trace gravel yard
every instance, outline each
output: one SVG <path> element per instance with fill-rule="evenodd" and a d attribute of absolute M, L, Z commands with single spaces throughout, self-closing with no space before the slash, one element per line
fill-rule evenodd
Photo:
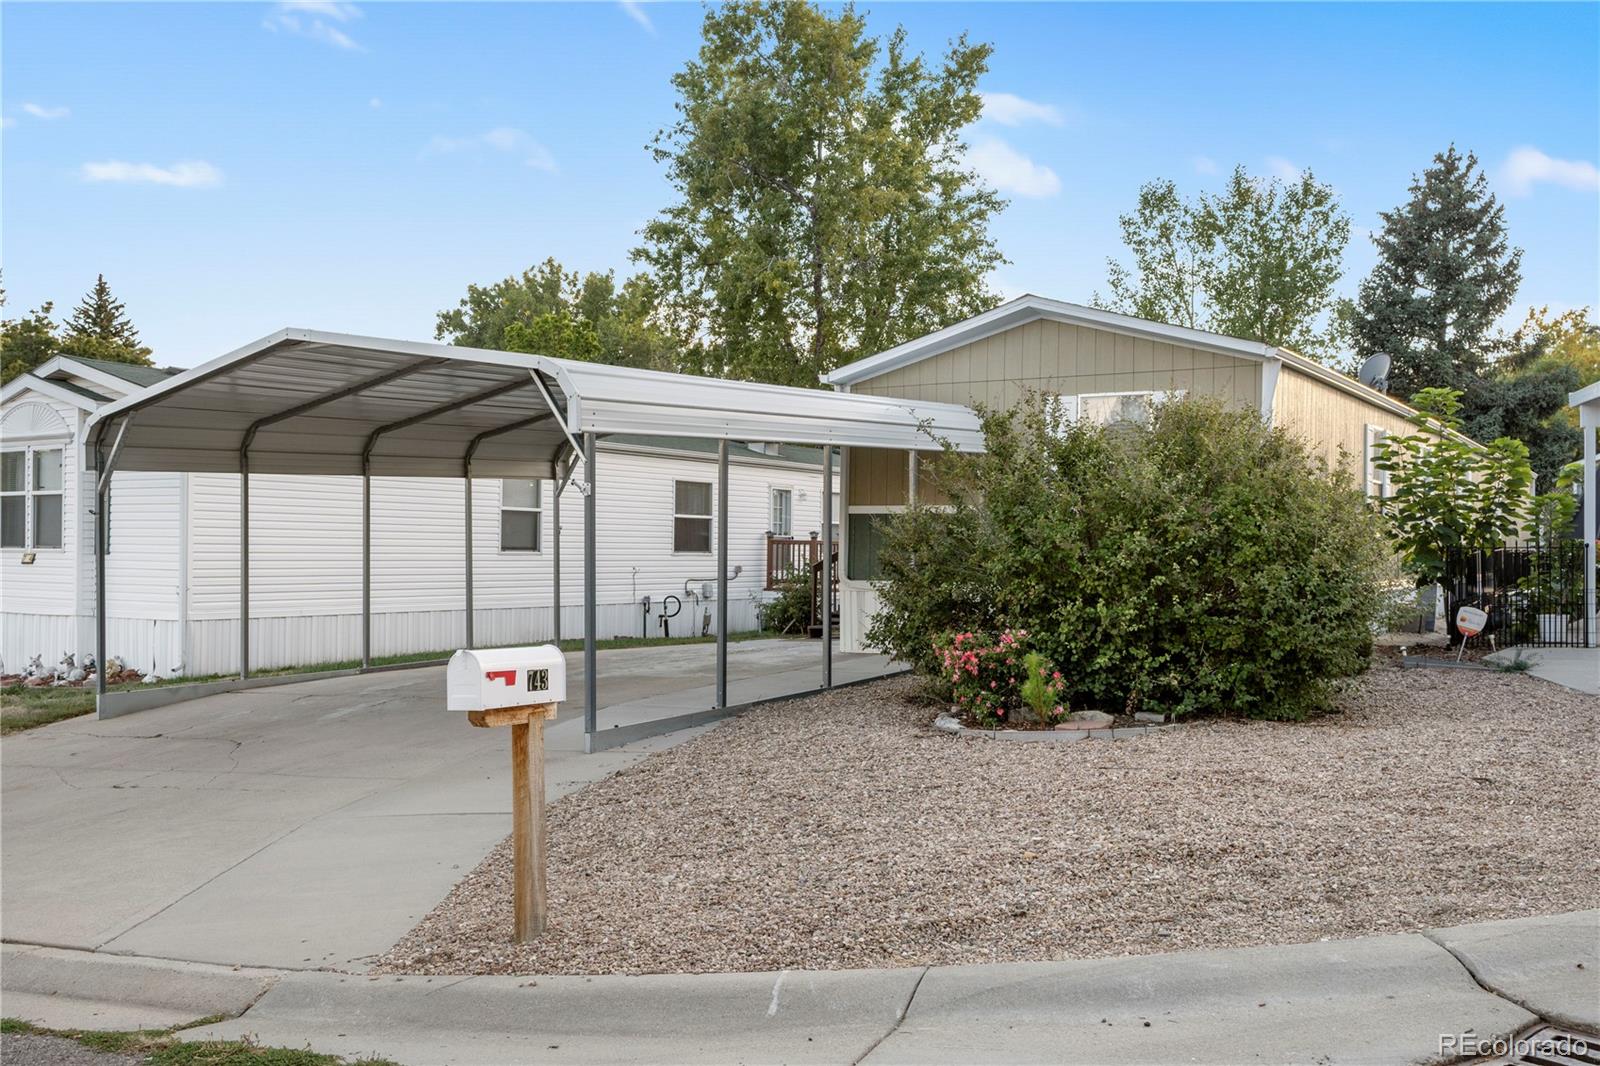
<path fill-rule="evenodd" d="M 378 964 L 380 971 L 446 973 L 646 973 L 871 967 L 1075 958 L 1342 938 L 1600 906 L 1598 700 L 1524 675 L 1402 669 L 1383 663 L 1353 685 L 1339 713 L 1308 724 L 1208 721 L 1130 741 L 1022 744 L 939 735 L 927 728 L 937 709 L 908 700 L 915 683 L 901 678 L 759 709 L 553 804 L 550 814 L 551 930 L 533 946 L 510 945 L 510 844 L 502 844 Z"/>

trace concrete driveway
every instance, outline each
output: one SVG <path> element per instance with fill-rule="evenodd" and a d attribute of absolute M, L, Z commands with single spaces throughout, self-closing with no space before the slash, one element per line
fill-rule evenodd
<path fill-rule="evenodd" d="M 509 832 L 509 754 L 505 731 L 476 729 L 443 708 L 443 668 L 434 667 L 272 687 L 214 696 L 110 720 L 78 719 L 8 737 L 0 747 L 0 824 L 4 837 L 0 937 L 13 942 L 235 965 L 355 969 L 390 946 Z M 711 644 L 600 652 L 602 720 L 638 721 L 658 705 L 673 713 L 710 703 Z M 577 697 L 547 731 L 547 794 L 553 799 L 695 733 L 689 730 L 583 756 L 580 656 L 569 656 L 569 692 Z M 773 640 L 730 645 L 730 702 L 803 691 L 818 684 L 820 647 L 812 641 Z M 875 675 L 888 665 L 881 656 L 835 656 L 836 681 Z"/>

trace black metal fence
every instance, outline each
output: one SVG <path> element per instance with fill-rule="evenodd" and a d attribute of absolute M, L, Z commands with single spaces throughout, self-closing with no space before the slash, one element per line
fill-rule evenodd
<path fill-rule="evenodd" d="M 1453 615 L 1462 606 L 1476 606 L 1488 613 L 1487 628 L 1468 643 L 1486 642 L 1492 637 L 1496 646 L 1581 647 L 1588 645 L 1590 619 L 1586 615 L 1584 571 L 1585 545 L 1580 539 L 1545 543 L 1531 543 L 1502 547 L 1487 551 L 1452 553 L 1447 559 L 1446 601 L 1451 635 L 1458 636 Z"/>

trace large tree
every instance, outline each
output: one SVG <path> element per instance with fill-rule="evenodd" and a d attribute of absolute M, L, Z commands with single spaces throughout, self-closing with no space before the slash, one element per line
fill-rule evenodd
<path fill-rule="evenodd" d="M 1340 208 L 1334 191 L 1305 170 L 1292 181 L 1256 178 L 1237 166 L 1221 192 L 1185 201 L 1172 181 L 1154 181 L 1141 188 L 1136 209 L 1118 219 L 1133 260 L 1131 267 L 1108 260 L 1109 299 L 1094 298 L 1104 306 L 1148 319 L 1202 328 L 1320 355 L 1329 347 L 1319 322 L 1333 304 L 1333 287 L 1342 273 L 1342 254 L 1349 237 L 1349 221 Z"/>
<path fill-rule="evenodd" d="M 676 369 L 672 340 L 653 324 L 654 301 L 648 281 L 642 277 L 629 278 L 618 288 L 614 273 L 568 271 L 552 257 L 535 267 L 487 286 L 471 284 L 456 308 L 438 313 L 435 336 L 454 344 L 491 349 L 518 351 L 652 369 Z"/>
<path fill-rule="evenodd" d="M 1587 308 L 1552 316 L 1546 308 L 1530 309 L 1527 319 L 1508 341 L 1509 351 L 1467 387 L 1461 403 L 1465 433 L 1482 442 L 1506 435 L 1526 443 L 1539 490 L 1548 491 L 1556 482 L 1562 468 L 1580 455 L 1581 437 L 1576 424 L 1576 411 L 1567 405 L 1568 393 L 1600 378 L 1600 330 L 1588 321 Z"/>
<path fill-rule="evenodd" d="M 6 382 L 46 362 L 58 352 L 60 343 L 56 333 L 56 325 L 51 317 L 53 305 L 47 302 L 21 318 L 0 320 L 0 382 Z M 4 306 L 4 298 L 0 295 L 0 307 Z"/>
<path fill-rule="evenodd" d="M 680 120 L 657 135 L 652 148 L 676 191 L 676 202 L 646 225 L 636 257 L 651 267 L 661 293 L 661 307 L 692 368 L 713 374 L 815 386 L 820 373 L 977 313 L 997 302 L 983 279 L 1002 259 L 988 233 L 989 222 L 1005 203 L 967 168 L 962 133 L 982 112 L 977 86 L 991 48 L 957 39 L 939 63 L 909 53 L 902 28 L 883 40 L 868 36 L 864 19 L 848 6 L 835 15 L 803 2 L 734 2 L 707 10 L 699 54 L 674 77 Z"/>
<path fill-rule="evenodd" d="M 151 365 L 151 349 L 142 343 L 137 330 L 128 318 L 124 304 L 113 296 L 103 273 L 65 321 L 60 344 L 61 351 L 67 354 L 146 366 Z"/>
<path fill-rule="evenodd" d="M 1383 352 L 1393 357 L 1388 386 L 1399 395 L 1408 395 L 1428 387 L 1467 389 L 1483 372 L 1498 345 L 1492 333 L 1497 319 L 1510 307 L 1520 281 L 1521 250 L 1508 245 L 1503 213 L 1474 154 L 1461 155 L 1453 144 L 1411 183 L 1409 201 L 1394 210 L 1382 213 L 1383 228 L 1374 238 L 1379 261 L 1360 287 L 1351 331 L 1358 356 Z"/>

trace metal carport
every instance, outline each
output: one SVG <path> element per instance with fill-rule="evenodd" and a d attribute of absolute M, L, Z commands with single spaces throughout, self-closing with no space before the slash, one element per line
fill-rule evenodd
<path fill-rule="evenodd" d="M 560 635 L 560 497 L 569 480 L 583 494 L 586 733 L 591 743 L 596 729 L 596 439 L 612 434 L 664 434 L 720 440 L 715 554 L 718 562 L 717 707 L 726 706 L 727 602 L 727 441 L 812 444 L 822 447 L 824 588 L 831 581 L 831 477 L 833 448 L 938 449 L 942 439 L 963 450 L 982 449 L 978 417 L 962 406 L 697 377 L 523 354 L 287 328 L 99 410 L 85 427 L 85 466 L 98 472 L 95 501 L 96 662 L 106 663 L 104 515 L 114 470 L 237 473 L 240 477 L 240 677 L 249 676 L 249 476 L 254 473 L 363 477 L 363 666 L 371 660 L 371 477 L 462 477 L 464 488 L 466 638 L 472 646 L 473 607 L 470 476 L 545 479 L 554 482 L 554 600 L 557 640 Z M 831 687 L 831 636 L 825 611 L 821 687 Z M 105 692 L 104 668 L 98 671 L 99 692 Z"/>

